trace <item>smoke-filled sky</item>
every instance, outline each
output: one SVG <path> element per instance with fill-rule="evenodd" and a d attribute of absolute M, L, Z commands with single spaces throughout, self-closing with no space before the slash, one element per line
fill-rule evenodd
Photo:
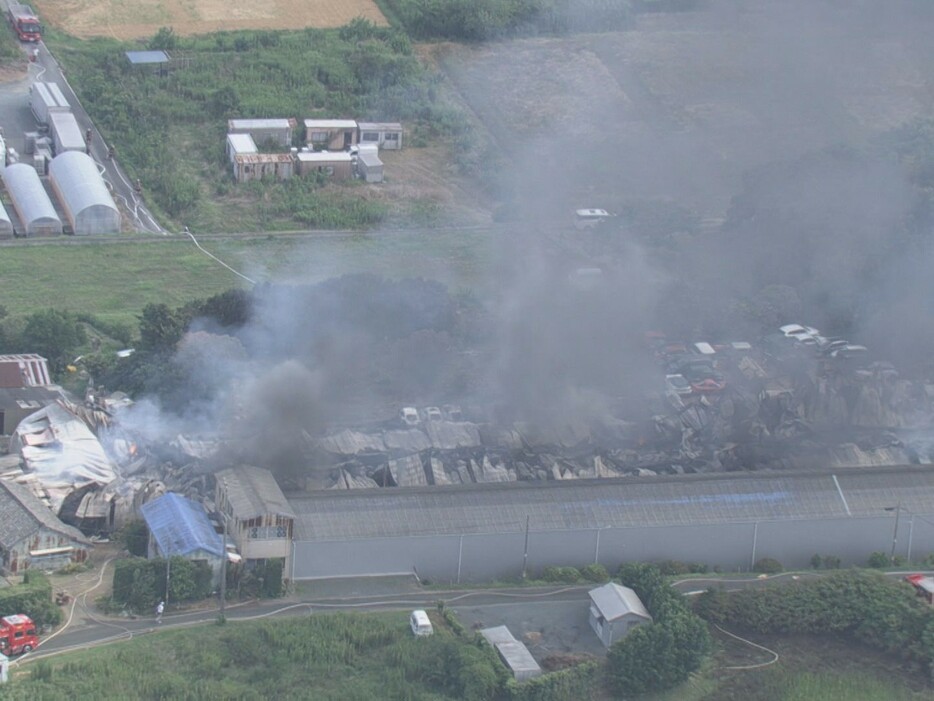
<path fill-rule="evenodd" d="M 749 340 L 765 331 L 750 310 L 774 298 L 794 299 L 782 321 L 810 323 L 868 345 L 881 356 L 914 367 L 928 357 L 934 338 L 931 227 L 934 139 L 903 137 L 900 152 L 893 134 L 932 114 L 934 103 L 934 3 L 924 0 L 709 0 L 700 12 L 640 15 L 633 31 L 558 39 L 533 39 L 453 50 L 447 61 L 462 61 L 457 87 L 479 116 L 497 127 L 490 136 L 505 155 L 499 176 L 503 205 L 513 221 L 498 229 L 483 300 L 488 315 L 470 343 L 437 320 L 451 313 L 444 290 L 395 289 L 415 319 L 408 330 L 386 328 L 356 307 L 360 296 L 335 294 L 330 305 L 313 292 L 273 286 L 258 292 L 253 325 L 238 334 L 248 361 L 228 345 L 192 340 L 179 351 L 182 363 L 207 375 L 219 398 L 237 397 L 239 408 L 203 406 L 204 415 L 246 417 L 252 431 L 314 429 L 328 423 L 342 397 L 351 398 L 361 417 L 392 416 L 391 406 L 485 400 L 505 407 L 511 417 L 561 423 L 580 418 L 598 392 L 611 397 L 644 392 L 662 381 L 638 344 L 644 331 L 658 327 L 697 340 Z M 601 207 L 619 214 L 600 232 L 578 232 L 570 224 L 577 207 Z M 580 286 L 573 278 L 577 268 L 601 268 L 603 275 Z M 396 323 L 398 307 L 388 303 L 382 318 Z"/>

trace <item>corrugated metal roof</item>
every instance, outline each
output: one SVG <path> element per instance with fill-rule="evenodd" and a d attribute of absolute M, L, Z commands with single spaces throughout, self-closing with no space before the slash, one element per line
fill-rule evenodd
<path fill-rule="evenodd" d="M 590 591 L 589 596 L 607 621 L 613 621 L 629 613 L 651 620 L 651 616 L 633 589 L 611 582 Z"/>
<path fill-rule="evenodd" d="M 261 163 L 291 163 L 291 154 L 252 153 L 238 153 L 233 157 L 236 163 L 258 164 Z"/>
<path fill-rule="evenodd" d="M 297 160 L 301 162 L 351 162 L 352 158 L 350 153 L 338 151 L 334 152 L 324 151 L 317 152 L 307 151 L 301 151 L 296 154 Z"/>
<path fill-rule="evenodd" d="M 357 122 L 354 120 L 344 120 L 338 119 L 334 120 L 320 119 L 307 119 L 303 121 L 306 129 L 312 129 L 316 128 L 325 129 L 336 129 L 357 128 Z"/>
<path fill-rule="evenodd" d="M 361 131 L 401 131 L 402 127 L 401 123 L 365 122 L 359 122 L 358 126 Z"/>
<path fill-rule="evenodd" d="M 49 168 L 50 177 L 56 190 L 71 218 L 76 233 L 114 233 L 119 230 L 120 217 L 118 209 L 93 159 L 87 154 L 77 151 L 70 151 L 58 155 L 51 162 Z M 81 226 L 83 219 L 90 219 L 83 224 L 92 225 L 90 218 L 85 216 L 91 208 L 111 210 L 112 214 L 100 213 L 93 217 L 99 230 L 92 232 L 82 230 L 88 226 Z"/>
<path fill-rule="evenodd" d="M 56 147 L 63 151 L 68 150 L 76 150 L 83 151 L 85 147 L 84 135 L 78 122 L 75 116 L 72 112 L 49 112 L 49 122 L 51 131 L 56 135 Z"/>
<path fill-rule="evenodd" d="M 215 475 L 218 485 L 226 494 L 233 511 L 233 515 L 241 520 L 271 514 L 294 518 L 295 514 L 275 480 L 271 471 L 252 466 L 242 466 L 219 471 Z"/>
<path fill-rule="evenodd" d="M 253 129 L 289 129 L 292 125 L 291 121 L 286 118 L 261 118 L 259 119 L 232 119 L 228 120 L 228 127 L 230 131 L 237 131 L 241 130 L 245 131 Z"/>
<path fill-rule="evenodd" d="M 732 475 L 602 479 L 581 481 L 519 482 L 508 485 L 481 485 L 335 492 L 307 493 L 289 500 L 296 513 L 296 538 L 302 540 L 326 540 L 363 537 L 444 534 L 521 532 L 528 516 L 532 530 L 593 529 L 611 527 L 686 525 L 852 516 L 875 516 L 897 503 L 917 514 L 931 514 L 934 501 L 934 469 L 920 466 L 866 470 L 849 469 L 836 473 L 845 504 L 831 473 L 737 476 Z"/>
<path fill-rule="evenodd" d="M 224 551 L 222 536 L 217 533 L 201 505 L 178 494 L 171 492 L 141 506 L 142 515 L 162 554 L 166 556 L 182 556 L 201 550 L 221 557 Z"/>
<path fill-rule="evenodd" d="M 3 171 L 2 176 L 3 182 L 13 201 L 18 214 L 27 228 L 34 223 L 42 221 L 57 222 L 60 227 L 61 222 L 49 197 L 35 169 L 31 166 L 21 163 L 17 163 L 6 167 Z"/>
<path fill-rule="evenodd" d="M 12 481 L 0 480 L 0 535 L 0 546 L 8 549 L 44 528 L 61 534 L 84 545 L 90 541 L 77 529 L 60 521 L 55 514 L 27 488 Z"/>
<path fill-rule="evenodd" d="M 124 53 L 131 64 L 135 65 L 156 64 L 165 63 L 169 61 L 169 56 L 166 52 L 159 50 L 151 50 L 147 51 L 128 51 Z"/>

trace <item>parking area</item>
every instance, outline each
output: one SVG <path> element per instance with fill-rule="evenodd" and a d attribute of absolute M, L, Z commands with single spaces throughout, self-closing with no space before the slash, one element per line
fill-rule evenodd
<path fill-rule="evenodd" d="M 605 656 L 606 650 L 588 623 L 589 599 L 586 592 L 581 592 L 581 599 L 570 601 L 556 601 L 514 602 L 472 606 L 457 606 L 453 608 L 460 621 L 470 629 L 477 630 L 483 628 L 506 625 L 515 638 L 524 642 L 537 662 L 545 667 L 547 658 L 560 655 L 590 655 L 598 657 Z"/>

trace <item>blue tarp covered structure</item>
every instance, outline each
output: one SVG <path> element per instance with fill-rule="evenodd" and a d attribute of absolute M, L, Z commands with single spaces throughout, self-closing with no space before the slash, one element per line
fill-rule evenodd
<path fill-rule="evenodd" d="M 188 556 L 200 552 L 209 553 L 221 558 L 224 552 L 222 536 L 217 533 L 201 505 L 180 495 L 173 493 L 169 493 L 143 505 L 141 512 L 159 552 L 149 554 L 163 557 Z"/>

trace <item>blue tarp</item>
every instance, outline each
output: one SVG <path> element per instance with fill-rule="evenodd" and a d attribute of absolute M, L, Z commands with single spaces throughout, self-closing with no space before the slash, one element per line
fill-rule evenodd
<path fill-rule="evenodd" d="M 169 493 L 143 505 L 141 510 L 143 517 L 163 556 L 182 556 L 201 550 L 214 554 L 220 557 L 223 553 L 222 536 L 217 533 L 201 505 L 176 493 Z"/>

